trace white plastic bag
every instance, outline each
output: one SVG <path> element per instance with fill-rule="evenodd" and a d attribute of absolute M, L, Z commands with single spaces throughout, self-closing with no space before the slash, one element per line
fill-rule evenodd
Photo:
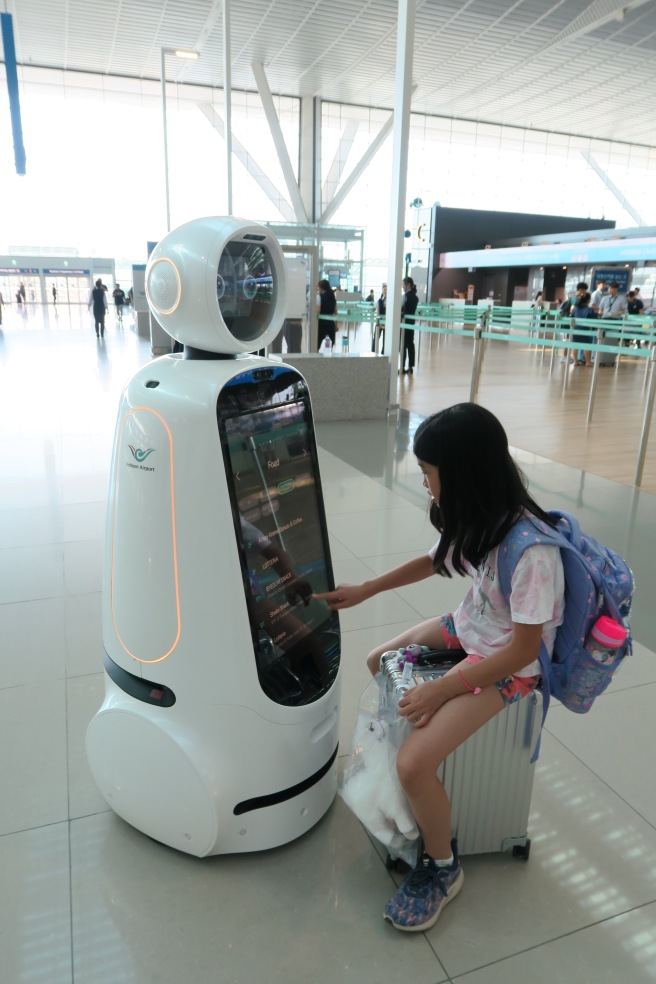
<path fill-rule="evenodd" d="M 362 695 L 352 744 L 350 760 L 345 770 L 339 789 L 341 797 L 369 832 L 386 847 L 391 859 L 401 859 L 414 868 L 418 857 L 419 833 L 406 796 L 400 784 L 396 768 L 396 755 L 411 726 L 398 713 L 396 707 L 389 707 L 384 699 L 384 681 L 382 674 L 378 674 Z"/>

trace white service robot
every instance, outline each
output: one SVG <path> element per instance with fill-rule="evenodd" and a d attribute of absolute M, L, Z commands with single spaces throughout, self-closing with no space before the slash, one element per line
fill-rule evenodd
<path fill-rule="evenodd" d="M 164 356 L 143 367 L 124 388 L 118 415 L 108 496 L 103 601 L 106 698 L 87 729 L 87 756 L 98 787 L 117 815 L 158 841 L 197 856 L 260 850 L 289 842 L 311 828 L 328 809 L 336 793 L 337 767 L 340 640 L 338 617 L 312 594 L 334 588 L 309 395 L 305 380 L 293 367 L 248 353 L 266 346 L 280 330 L 285 316 L 285 265 L 281 247 L 268 229 L 232 217 L 194 220 L 168 234 L 154 250 L 145 273 L 148 302 L 156 318 L 184 348 L 184 353 Z"/>

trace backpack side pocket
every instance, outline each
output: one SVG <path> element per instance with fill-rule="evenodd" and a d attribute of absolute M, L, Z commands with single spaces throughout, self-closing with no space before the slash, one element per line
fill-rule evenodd
<path fill-rule="evenodd" d="M 552 663 L 551 672 L 551 694 L 566 707 L 576 713 L 588 713 L 596 697 L 603 693 L 609 685 L 615 673 L 623 661 L 627 651 L 627 646 L 621 647 L 615 659 L 607 662 L 600 662 L 591 655 L 584 645 L 580 645 L 570 656 L 566 664 Z"/>

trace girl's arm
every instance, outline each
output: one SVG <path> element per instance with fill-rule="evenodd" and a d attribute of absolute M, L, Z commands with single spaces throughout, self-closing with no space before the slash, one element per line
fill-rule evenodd
<path fill-rule="evenodd" d="M 315 598 L 326 601 L 330 610 L 338 610 L 354 606 L 384 591 L 390 590 L 420 581 L 434 574 L 432 558 L 425 554 L 361 584 L 357 585 L 340 584 L 334 591 L 321 594 L 315 594 Z"/>

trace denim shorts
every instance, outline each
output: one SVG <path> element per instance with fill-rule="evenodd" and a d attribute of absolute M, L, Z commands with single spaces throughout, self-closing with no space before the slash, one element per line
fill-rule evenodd
<path fill-rule="evenodd" d="M 520 699 L 535 690 L 541 680 L 541 676 L 521 676 L 512 675 L 494 683 L 506 706 Z M 464 649 L 455 631 L 454 618 L 452 612 L 441 616 L 439 621 L 442 638 L 445 649 Z M 482 661 L 485 658 L 475 654 L 466 655 L 464 662 L 472 665 Z"/>

